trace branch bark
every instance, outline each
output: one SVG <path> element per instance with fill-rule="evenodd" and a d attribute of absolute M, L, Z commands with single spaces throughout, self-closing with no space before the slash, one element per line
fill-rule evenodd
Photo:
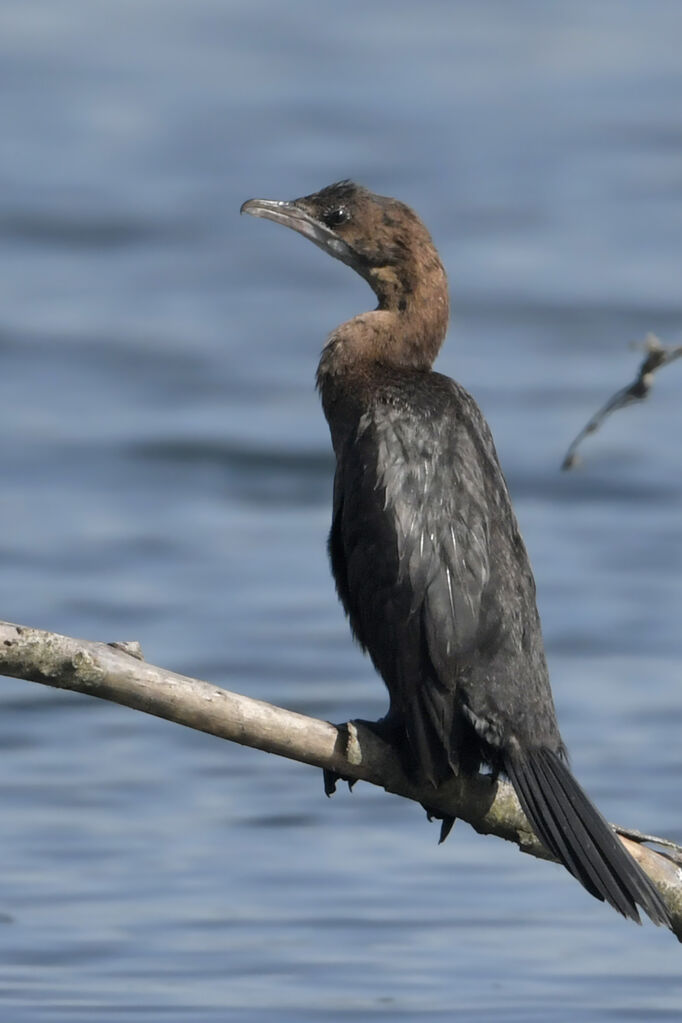
<path fill-rule="evenodd" d="M 454 779 L 436 791 L 415 785 L 404 775 L 393 751 L 369 730 L 352 722 L 339 727 L 145 663 L 136 644 L 107 644 L 87 641 L 0 621 L 0 674 L 108 700 L 212 735 L 379 786 L 388 791 L 425 804 L 440 814 L 465 819 L 478 833 L 494 835 L 517 844 L 522 851 L 540 858 L 553 859 L 530 830 L 511 785 L 501 780 L 494 784 L 485 776 Z M 619 838 L 657 886 L 670 910 L 676 936 L 682 941 L 682 859 L 682 849 L 664 840 L 668 852 L 658 852 L 643 844 L 637 831 L 625 828 Z"/>

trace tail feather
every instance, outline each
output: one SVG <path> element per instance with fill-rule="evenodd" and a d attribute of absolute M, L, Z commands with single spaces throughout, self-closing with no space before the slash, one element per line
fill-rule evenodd
<path fill-rule="evenodd" d="M 658 891 L 624 847 L 609 825 L 589 799 L 558 755 L 546 748 L 523 750 L 517 748 L 508 751 L 505 757 L 505 768 L 525 813 L 538 836 L 548 849 L 593 896 L 608 903 L 624 916 L 641 923 L 637 905 L 658 925 L 671 926 L 669 913 Z"/>
<path fill-rule="evenodd" d="M 583 864 L 573 851 L 577 843 L 576 837 L 563 810 L 551 787 L 534 785 L 524 765 L 515 766 L 509 765 L 510 776 L 526 814 L 537 830 L 548 849 L 584 886 L 594 897 L 601 898 L 600 891 L 599 878 L 589 862 Z"/>
<path fill-rule="evenodd" d="M 606 833 L 601 825 L 607 823 L 599 816 L 590 832 L 578 814 L 565 814 L 563 807 L 566 801 L 571 802 L 571 794 L 564 783 L 564 778 L 553 771 L 553 764 L 540 755 L 537 765 L 539 772 L 543 772 L 548 799 L 552 801 L 556 820 L 562 826 L 571 850 L 589 850 L 589 855 L 577 860 L 576 875 L 591 894 L 600 899 L 604 898 L 620 912 L 627 917 L 632 914 L 632 901 L 622 883 L 619 874 L 615 872 L 611 861 L 612 841 L 620 846 L 619 840 L 615 838 L 610 828 Z M 565 800 L 562 805 L 561 798 L 562 791 Z M 636 909 L 635 916 L 638 920 Z"/>
<path fill-rule="evenodd" d="M 580 815 L 569 819 L 569 824 L 573 823 L 576 840 L 582 847 L 590 848 L 589 843 L 594 843 L 594 850 L 597 855 L 590 858 L 590 862 L 594 862 L 599 875 L 599 886 L 612 906 L 628 917 L 634 908 L 633 902 L 640 905 L 648 912 L 646 900 L 652 895 L 656 898 L 656 912 L 662 907 L 662 901 L 652 884 L 625 849 L 611 828 L 584 793 L 580 790 L 582 797 L 580 805 Z M 573 791 L 577 785 L 571 774 L 559 760 L 546 757 L 550 784 L 554 781 L 562 789 L 567 800 L 572 801 Z"/>

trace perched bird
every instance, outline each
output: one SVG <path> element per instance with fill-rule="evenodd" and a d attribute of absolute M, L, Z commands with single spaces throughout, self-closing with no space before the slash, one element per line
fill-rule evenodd
<path fill-rule="evenodd" d="M 449 311 L 447 276 L 429 233 L 417 215 L 401 201 L 374 194 L 348 180 L 294 201 L 248 200 L 241 211 L 291 227 L 364 277 L 378 298 L 378 307 L 337 327 L 326 340 L 316 378 L 337 459 L 329 550 L 336 586 L 354 634 L 384 680 L 391 698 L 388 713 L 375 727 L 396 749 L 408 774 L 437 786 L 458 772 L 475 773 L 484 765 L 509 777 L 529 821 L 544 845 L 593 895 L 639 923 L 638 905 L 658 924 L 671 925 L 660 895 L 571 774 L 556 718 L 536 603 L 534 578 L 488 425 L 473 398 L 456 382 L 431 369 L 446 334 Z"/>

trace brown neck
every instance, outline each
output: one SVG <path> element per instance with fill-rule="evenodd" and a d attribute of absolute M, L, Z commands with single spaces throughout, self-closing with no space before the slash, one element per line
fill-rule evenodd
<path fill-rule="evenodd" d="M 361 314 L 334 330 L 325 344 L 318 370 L 318 386 L 323 389 L 327 380 L 340 375 L 364 375 L 370 368 L 380 366 L 427 371 L 432 365 L 444 340 L 449 316 L 449 300 L 446 274 L 434 248 L 411 269 L 390 266 L 371 270 L 366 276 L 380 302 L 374 311 Z"/>

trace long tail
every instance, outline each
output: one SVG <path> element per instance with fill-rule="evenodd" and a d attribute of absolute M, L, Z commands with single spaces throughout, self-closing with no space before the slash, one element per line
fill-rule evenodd
<path fill-rule="evenodd" d="M 506 752 L 504 766 L 524 811 L 538 836 L 546 847 L 593 896 L 608 903 L 621 914 L 640 923 L 638 904 L 655 924 L 671 927 L 669 913 L 659 893 L 635 861 L 627 852 L 609 825 L 589 799 L 568 768 L 556 754 L 545 748 L 522 750 L 516 748 Z"/>

